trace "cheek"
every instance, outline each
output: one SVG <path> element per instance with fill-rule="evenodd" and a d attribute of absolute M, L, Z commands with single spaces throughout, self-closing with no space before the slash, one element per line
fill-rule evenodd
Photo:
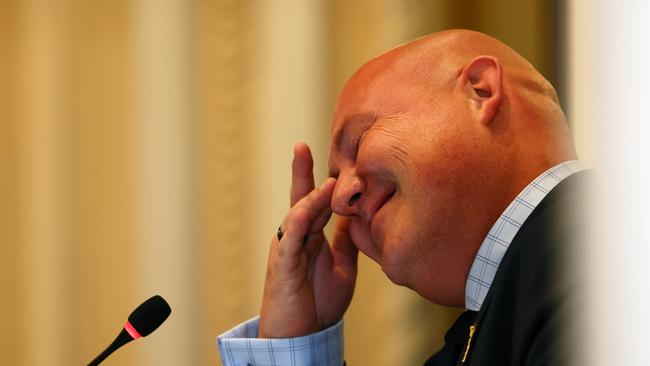
<path fill-rule="evenodd" d="M 458 216 L 458 204 L 461 197 L 456 183 L 449 177 L 444 175 L 442 171 L 431 170 L 423 171 L 418 174 L 411 174 L 404 178 L 404 183 L 396 211 L 392 213 L 395 218 L 395 227 L 390 238 L 385 241 L 399 245 L 399 241 L 403 241 L 403 247 L 408 247 L 413 257 L 430 255 L 431 248 L 440 248 L 446 245 L 449 238 L 447 234 L 454 226 L 454 221 Z"/>
<path fill-rule="evenodd" d="M 428 245 L 422 240 L 421 231 L 424 226 L 413 217 L 411 213 L 401 210 L 398 216 L 391 224 L 391 229 L 386 231 L 383 243 L 384 244 L 381 261 L 381 266 L 384 273 L 389 277 L 391 281 L 399 285 L 409 286 L 412 281 L 412 276 L 417 272 L 416 267 L 421 262 L 422 258 L 420 255 L 423 251 L 422 247 Z"/>
<path fill-rule="evenodd" d="M 440 196 L 438 199 L 452 200 L 457 199 L 462 192 L 476 186 L 475 177 L 480 174 L 482 167 L 481 163 L 483 159 L 479 144 L 461 136 L 457 136 L 451 140 L 447 139 L 434 142 L 435 150 L 428 146 L 422 146 L 418 147 L 419 154 L 415 155 L 411 167 L 414 183 L 424 195 Z M 437 202 L 447 205 L 455 202 Z"/>
<path fill-rule="evenodd" d="M 450 224 L 449 219 L 445 211 L 427 201 L 419 199 L 405 201 L 403 206 L 397 213 L 395 219 L 391 224 L 391 229 L 386 231 L 381 261 L 382 269 L 394 283 L 407 286 L 413 288 L 414 284 L 419 282 L 432 270 L 439 267 L 440 261 L 445 259 L 445 255 L 453 244 L 445 233 Z"/>

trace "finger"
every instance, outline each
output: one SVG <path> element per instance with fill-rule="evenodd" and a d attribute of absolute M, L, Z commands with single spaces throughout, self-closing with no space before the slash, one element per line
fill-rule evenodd
<path fill-rule="evenodd" d="M 352 240 L 349 231 L 349 219 L 344 217 L 337 217 L 337 219 L 332 241 L 331 249 L 334 265 L 335 266 L 341 267 L 352 273 L 356 273 L 358 254 L 358 249 Z"/>
<path fill-rule="evenodd" d="M 290 192 L 290 207 L 292 207 L 301 199 L 310 193 L 314 188 L 313 163 L 312 155 L 308 145 L 304 143 L 297 143 L 294 147 L 294 156 L 292 166 L 292 180 Z"/>
<path fill-rule="evenodd" d="M 323 242 L 324 236 L 323 230 L 330 218 L 332 213 L 331 208 L 328 206 L 321 210 L 321 211 L 312 222 L 310 229 L 307 235 L 304 240 L 303 245 L 303 250 L 310 258 L 320 250 L 319 244 Z"/>
<path fill-rule="evenodd" d="M 316 234 L 322 232 L 322 231 L 329 221 L 332 214 L 331 206 L 328 205 L 321 210 L 315 218 L 312 223 L 310 229 L 309 234 Z"/>
<path fill-rule="evenodd" d="M 320 186 L 314 189 L 295 204 L 292 209 L 294 208 L 301 207 L 307 209 L 311 214 L 310 216 L 312 221 L 318 216 L 322 209 L 331 206 L 331 200 L 336 182 L 335 178 L 329 177 Z"/>
<path fill-rule="evenodd" d="M 287 223 L 282 225 L 287 228 L 278 246 L 278 255 L 281 257 L 292 257 L 300 253 L 303 242 L 308 233 L 310 224 L 309 213 L 305 208 L 298 208 L 290 214 L 290 219 Z"/>
<path fill-rule="evenodd" d="M 311 233 L 312 225 L 323 212 L 330 204 L 335 182 L 334 178 L 328 178 L 319 188 L 315 189 L 295 205 L 287 216 L 283 225 L 286 230 L 280 244 L 281 253 L 291 256 L 298 254 L 300 251 L 305 237 Z"/>

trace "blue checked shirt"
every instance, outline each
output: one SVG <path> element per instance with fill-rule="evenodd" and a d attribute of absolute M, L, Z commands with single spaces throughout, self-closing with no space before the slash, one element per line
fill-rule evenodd
<path fill-rule="evenodd" d="M 217 340 L 223 366 L 243 366 L 247 365 L 264 366 L 312 366 L 343 366 L 343 320 L 320 332 L 300 337 L 276 339 L 261 339 L 257 337 L 259 322 L 259 316 L 245 322 L 217 337 Z"/>
<path fill-rule="evenodd" d="M 257 339 L 259 316 L 245 322 L 217 337 L 219 351 L 224 366 L 244 366 L 248 365 L 261 366 L 343 366 L 343 321 L 319 332 L 301 337 L 278 339 Z M 559 164 L 549 169 L 533 180 L 528 186 L 524 188 L 499 217 L 480 246 L 471 268 L 466 284 L 465 301 L 467 309 L 476 311 L 480 309 L 502 259 L 516 233 L 534 209 L 557 184 L 570 175 L 583 169 L 578 161 L 573 160 Z"/>

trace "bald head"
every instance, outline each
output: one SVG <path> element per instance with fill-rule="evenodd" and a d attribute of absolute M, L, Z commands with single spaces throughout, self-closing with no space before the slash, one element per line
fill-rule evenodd
<path fill-rule="evenodd" d="M 392 49 L 370 61 L 357 71 L 349 81 L 342 96 L 360 86 L 363 90 L 373 89 L 378 84 L 390 85 L 400 83 L 411 88 L 420 87 L 432 91 L 451 86 L 458 76 L 463 67 L 479 56 L 491 56 L 497 59 L 503 71 L 503 82 L 507 87 L 505 91 L 508 97 L 518 98 L 527 109 L 532 109 L 536 106 L 546 108 L 546 117 L 564 121 L 564 116 L 559 108 L 558 98 L 554 88 L 528 61 L 501 41 L 482 33 L 468 30 L 449 30 L 422 37 Z M 549 116 L 554 112 L 556 116 Z"/>
<path fill-rule="evenodd" d="M 462 305 L 465 280 L 479 245 L 499 215 L 521 190 L 538 175 L 555 164 L 576 158 L 572 140 L 553 88 L 526 60 L 500 41 L 481 33 L 463 30 L 452 30 L 426 36 L 395 48 L 370 61 L 355 73 L 342 91 L 333 120 L 329 163 L 332 174 L 338 178 L 332 202 L 335 213 L 351 217 L 350 232 L 353 240 L 360 250 L 377 262 L 394 282 L 408 286 L 433 301 L 445 305 Z"/>

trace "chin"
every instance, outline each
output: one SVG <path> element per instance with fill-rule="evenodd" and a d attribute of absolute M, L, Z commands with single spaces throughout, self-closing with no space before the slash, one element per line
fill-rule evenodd
<path fill-rule="evenodd" d="M 465 305 L 464 298 L 464 294 L 460 300 L 456 297 L 454 296 L 440 296 L 440 294 L 437 294 L 439 295 L 432 298 L 427 298 L 429 301 L 441 306 L 450 307 L 464 307 Z M 420 295 L 424 296 L 423 294 Z"/>
<path fill-rule="evenodd" d="M 465 307 L 464 287 L 461 289 L 451 289 L 444 285 L 440 284 L 437 289 L 435 285 L 422 287 L 410 287 L 410 288 L 429 301 L 438 305 L 448 307 Z"/>
<path fill-rule="evenodd" d="M 381 264 L 381 270 L 385 273 L 389 280 L 397 285 L 406 287 L 412 290 L 429 301 L 438 305 L 449 307 L 464 307 L 464 285 L 460 287 L 456 286 L 445 280 L 443 275 L 439 274 L 432 277 L 419 275 L 414 272 L 414 266 L 410 263 L 398 263 L 397 261 L 389 262 L 383 261 Z"/>
<path fill-rule="evenodd" d="M 394 266 L 390 266 L 382 263 L 381 268 L 390 281 L 397 285 L 403 286 L 411 288 L 409 285 L 408 277 L 405 270 L 396 270 Z"/>
<path fill-rule="evenodd" d="M 391 274 L 391 273 L 382 268 L 382 270 L 391 282 L 395 284 L 400 286 L 409 287 L 404 279 L 398 276 L 392 275 Z"/>

